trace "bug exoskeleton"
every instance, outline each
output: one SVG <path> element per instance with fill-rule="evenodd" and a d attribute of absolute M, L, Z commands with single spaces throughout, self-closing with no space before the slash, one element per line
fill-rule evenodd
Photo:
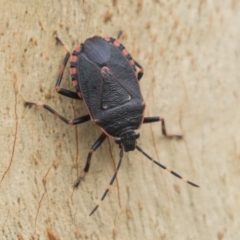
<path fill-rule="evenodd" d="M 123 152 L 132 151 L 136 149 L 157 165 L 193 186 L 197 187 L 199 186 L 181 177 L 180 175 L 153 159 L 138 146 L 136 141 L 141 135 L 135 132 L 142 124 L 156 122 L 161 122 L 162 134 L 169 138 L 181 138 L 182 136 L 167 133 L 164 119 L 160 117 L 144 117 L 145 104 L 140 90 L 139 81 L 142 78 L 144 71 L 141 65 L 136 61 L 132 57 L 124 46 L 116 39 L 109 37 L 104 37 L 94 36 L 75 48 L 71 55 L 67 46 L 57 36 L 56 40 L 61 43 L 67 52 L 62 65 L 56 84 L 56 90 L 58 93 L 71 98 L 84 101 L 87 107 L 89 114 L 77 118 L 72 120 L 67 119 L 45 104 L 40 103 L 26 102 L 25 104 L 30 106 L 33 105 L 43 107 L 47 110 L 66 123 L 72 125 L 83 123 L 91 119 L 95 124 L 101 128 L 102 133 L 92 146 L 89 151 L 86 163 L 83 171 L 79 176 L 73 186 L 78 187 L 81 181 L 89 170 L 93 152 L 102 144 L 107 137 L 113 137 L 120 148 L 119 162 L 112 178 L 100 201 L 89 215 L 94 213 L 106 196 L 117 175 L 123 156 Z M 60 87 L 64 71 L 70 56 L 70 72 L 75 92 Z"/>

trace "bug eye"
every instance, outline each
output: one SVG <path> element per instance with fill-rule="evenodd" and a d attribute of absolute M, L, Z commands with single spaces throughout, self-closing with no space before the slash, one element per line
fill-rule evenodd
<path fill-rule="evenodd" d="M 136 139 L 140 137 L 140 134 L 138 133 L 136 133 L 135 136 Z"/>
<path fill-rule="evenodd" d="M 120 144 L 121 142 L 121 138 L 115 138 L 115 143 Z"/>

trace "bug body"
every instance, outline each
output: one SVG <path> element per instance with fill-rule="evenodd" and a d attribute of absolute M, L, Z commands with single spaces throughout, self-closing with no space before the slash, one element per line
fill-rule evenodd
<path fill-rule="evenodd" d="M 127 152 L 136 149 L 145 155 L 151 161 L 186 182 L 196 187 L 199 186 L 181 177 L 180 175 L 154 160 L 138 146 L 136 140 L 140 135 L 135 132 L 143 123 L 161 122 L 163 135 L 169 138 L 182 138 L 178 135 L 168 134 L 165 127 L 164 119 L 160 117 L 144 117 L 144 110 L 145 106 L 139 85 L 139 81 L 143 75 L 143 69 L 141 65 L 133 59 L 126 49 L 118 40 L 108 37 L 103 38 L 96 36 L 86 40 L 84 43 L 76 47 L 72 55 L 65 44 L 58 38 L 55 39 L 62 44 L 67 52 L 62 65 L 56 84 L 56 91 L 60 94 L 74 99 L 83 100 L 86 104 L 89 114 L 72 120 L 67 119 L 58 113 L 46 104 L 29 102 L 25 102 L 25 105 L 31 106 L 33 105 L 43 107 L 52 113 L 57 117 L 66 123 L 72 125 L 84 123 L 90 119 L 101 128 L 102 133 L 92 146 L 89 152 L 84 170 L 79 176 L 74 185 L 76 188 L 89 170 L 92 154 L 103 142 L 107 136 L 114 137 L 115 141 L 120 146 L 120 159 L 114 174 L 100 201 L 89 215 L 94 213 L 107 194 L 116 177 L 122 161 L 123 151 Z M 65 68 L 68 61 L 70 56 L 70 72 L 76 92 L 61 88 L 60 86 Z"/>
<path fill-rule="evenodd" d="M 140 90 L 136 72 L 136 68 L 131 56 L 128 53 L 118 41 L 112 38 L 93 37 L 85 41 L 85 42 L 81 47 L 77 47 L 70 59 L 72 78 L 75 88 L 79 95 L 85 102 L 88 108 L 92 120 L 108 135 L 114 137 L 118 137 L 122 136 L 122 143 L 125 151 L 135 150 L 135 143 L 134 139 L 139 135 L 133 132 L 139 128 L 143 120 L 143 114 L 145 106 Z"/>

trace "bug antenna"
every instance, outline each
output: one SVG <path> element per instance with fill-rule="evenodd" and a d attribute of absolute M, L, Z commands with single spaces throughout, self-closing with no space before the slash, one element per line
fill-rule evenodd
<path fill-rule="evenodd" d="M 181 176 L 177 173 L 173 171 L 167 167 L 163 165 L 159 162 L 156 161 L 146 153 L 138 146 L 136 146 L 137 150 L 141 152 L 144 155 L 151 161 L 163 169 L 166 170 L 172 174 L 176 177 L 177 177 L 187 183 L 195 187 L 200 187 L 194 183 L 190 181 L 189 181 Z"/>
<path fill-rule="evenodd" d="M 116 178 L 118 171 L 121 165 L 123 154 L 123 150 L 122 147 L 119 154 L 120 158 L 118 164 L 115 170 L 115 172 L 108 186 L 102 196 L 101 200 L 99 202 L 94 208 L 89 215 L 90 216 L 96 211 L 101 204 L 104 199 L 109 191 L 113 183 Z"/>

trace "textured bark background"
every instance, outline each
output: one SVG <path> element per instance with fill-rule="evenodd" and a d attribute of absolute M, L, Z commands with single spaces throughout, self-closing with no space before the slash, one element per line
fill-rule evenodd
<path fill-rule="evenodd" d="M 1 91 L 0 110 L 1 114 L 0 155 L 0 224 L 2 239 L 47 239 L 51 240 L 80 239 L 207 239 L 211 240 L 240 239 L 240 136 L 239 132 L 240 120 L 240 66 L 240 5 L 239 1 L 202 1 L 176 1 L 146 0 L 130 1 L 56 0 L 34 1 L 22 0 L 18 1 L 0 0 L 0 75 Z M 184 176 L 200 185 L 200 189 L 189 186 L 153 164 L 137 151 L 125 154 L 117 180 L 100 208 L 93 216 L 89 217 L 89 213 L 101 197 L 114 171 L 118 158 L 119 150 L 112 139 L 106 140 L 102 146 L 94 153 L 90 172 L 78 190 L 73 191 L 72 184 L 84 166 L 89 149 L 101 132 L 92 122 L 76 126 L 68 126 L 42 108 L 24 108 L 24 100 L 44 102 L 68 118 L 74 118 L 87 113 L 84 103 L 61 96 L 56 93 L 54 87 L 65 52 L 53 37 L 58 36 L 72 49 L 87 38 L 96 35 L 116 37 L 119 30 L 125 30 L 121 40 L 133 57 L 143 65 L 145 72 L 140 84 L 147 106 L 145 116 L 161 115 L 165 118 L 169 132 L 184 134 L 184 139 L 179 141 L 166 139 L 162 136 L 159 123 L 145 125 L 140 129 L 141 137 L 138 142 L 146 152 Z M 63 87 L 73 89 L 67 68 L 63 81 Z"/>

